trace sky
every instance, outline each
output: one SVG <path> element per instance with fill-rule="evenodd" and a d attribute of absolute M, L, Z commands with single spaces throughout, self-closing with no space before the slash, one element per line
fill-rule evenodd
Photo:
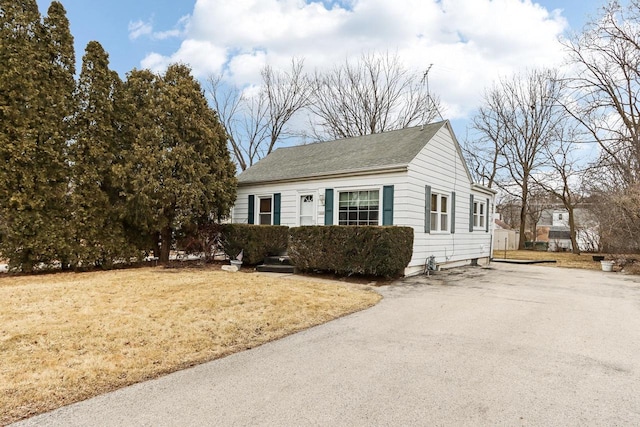
<path fill-rule="evenodd" d="M 161 73 L 171 61 L 189 64 L 195 76 L 203 81 L 211 74 L 223 73 L 228 82 L 241 86 L 260 83 L 260 69 L 266 64 L 285 69 L 293 56 L 303 57 L 307 71 L 327 69 L 365 52 L 396 52 L 407 68 L 422 74 L 428 67 L 430 91 L 441 99 L 444 118 L 451 120 L 459 140 L 465 137 L 469 120 L 480 105 L 484 90 L 497 79 L 528 68 L 543 66 L 562 66 L 563 54 L 558 39 L 580 31 L 590 18 L 596 16 L 605 0 L 239 0 L 113 0 L 108 2 L 92 0 L 61 0 L 71 24 L 79 66 L 87 42 L 98 40 L 110 55 L 110 66 L 123 77 L 134 68 L 148 68 Z M 46 14 L 50 0 L 37 0 L 42 14 Z"/>

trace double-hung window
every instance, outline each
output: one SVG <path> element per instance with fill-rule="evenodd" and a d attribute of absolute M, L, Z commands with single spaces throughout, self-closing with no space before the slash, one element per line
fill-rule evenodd
<path fill-rule="evenodd" d="M 474 202 L 473 207 L 473 224 L 474 228 L 485 228 L 486 214 L 486 207 L 485 203 L 481 202 Z"/>
<path fill-rule="evenodd" d="M 273 216 L 273 206 L 271 197 L 260 197 L 259 200 L 258 224 L 263 225 L 271 225 L 273 224 L 272 220 Z"/>
<path fill-rule="evenodd" d="M 338 210 L 338 225 L 379 225 L 379 219 L 380 203 L 379 190 L 366 190 L 362 191 L 343 191 L 339 193 Z"/>
<path fill-rule="evenodd" d="M 445 195 L 434 193 L 431 194 L 430 229 L 433 232 L 444 232 L 449 231 L 449 197 Z"/>

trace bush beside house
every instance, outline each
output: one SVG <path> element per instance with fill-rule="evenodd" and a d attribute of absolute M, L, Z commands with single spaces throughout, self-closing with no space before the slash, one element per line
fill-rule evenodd
<path fill-rule="evenodd" d="M 360 274 L 392 277 L 401 274 L 410 261 L 413 253 L 413 241 L 414 231 L 411 227 L 347 226 L 326 226 L 322 227 L 308 226 L 290 228 L 290 236 L 288 253 L 294 265 L 302 271 L 328 271 L 343 275 Z"/>
<path fill-rule="evenodd" d="M 289 228 L 285 226 L 276 226 L 241 224 L 223 224 L 222 229 L 224 251 L 231 259 L 235 259 L 240 252 L 243 251 L 243 262 L 250 265 L 255 265 L 263 261 L 265 257 L 284 253 L 287 249 L 287 245 L 289 236 Z"/>

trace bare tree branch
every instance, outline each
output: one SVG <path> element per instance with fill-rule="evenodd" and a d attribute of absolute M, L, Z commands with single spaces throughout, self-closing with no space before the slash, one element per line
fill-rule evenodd
<path fill-rule="evenodd" d="M 430 122 L 438 115 L 439 101 L 430 95 L 420 80 L 421 76 L 411 72 L 402 66 L 397 55 L 384 54 L 364 54 L 356 61 L 346 61 L 327 73 L 316 73 L 313 80 L 313 100 L 310 104 L 310 110 L 318 120 L 312 132 L 317 136 L 325 135 L 325 138 L 342 138 L 382 132 Z"/>

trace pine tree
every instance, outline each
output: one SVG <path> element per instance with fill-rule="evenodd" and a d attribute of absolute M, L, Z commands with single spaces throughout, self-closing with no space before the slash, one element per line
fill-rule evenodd
<path fill-rule="evenodd" d="M 74 134 L 74 143 L 71 148 L 73 166 L 71 195 L 74 212 L 73 225 L 75 232 L 75 262 L 83 266 L 99 265 L 108 266 L 116 259 L 128 259 L 132 254 L 126 236 L 123 223 L 123 211 L 124 203 L 121 197 L 122 187 L 116 175 L 121 152 L 115 103 L 115 98 L 121 84 L 117 73 L 109 69 L 108 55 L 98 42 L 92 41 L 87 44 L 78 84 L 77 97 L 79 108 L 73 122 Z"/>
<path fill-rule="evenodd" d="M 55 225 L 58 229 L 57 255 L 64 269 L 68 267 L 71 260 L 72 244 L 72 230 L 69 187 L 70 169 L 68 154 L 68 145 L 72 139 L 72 132 L 71 121 L 76 110 L 76 106 L 74 94 L 76 84 L 74 79 L 75 71 L 75 54 L 73 40 L 65 10 L 61 3 L 54 1 L 50 6 L 44 21 L 47 39 L 46 54 L 48 69 L 48 76 L 42 84 L 46 87 L 49 100 L 46 115 L 42 117 L 50 131 L 50 144 L 53 149 L 50 157 L 52 161 L 48 175 L 51 180 L 55 180 L 57 191 L 55 195 L 58 202 L 55 217 L 60 219 Z"/>
<path fill-rule="evenodd" d="M 65 150 L 66 140 L 59 115 L 68 113 L 58 105 L 68 88 L 58 87 L 58 80 L 51 77 L 57 73 L 58 65 L 52 62 L 51 38 L 43 23 L 35 0 L 0 0 L 0 119 L 0 216 L 0 253 L 9 260 L 10 268 L 31 271 L 37 263 L 51 264 L 60 260 L 67 244 L 65 221 L 67 185 Z M 57 33 L 69 32 L 63 9 L 57 11 Z M 64 45 L 66 49 L 70 44 L 66 40 L 61 42 L 60 48 Z"/>
<path fill-rule="evenodd" d="M 133 178 L 129 196 L 130 207 L 129 212 L 135 212 L 144 222 L 151 235 L 160 236 L 161 243 L 160 262 L 167 262 L 176 229 L 188 223 L 211 216 L 215 218 L 227 215 L 235 199 L 236 191 L 235 168 L 226 145 L 225 134 L 214 111 L 210 109 L 199 83 L 191 76 L 189 68 L 183 65 L 171 65 L 163 77 L 153 76 L 147 71 L 137 71 L 130 74 L 127 82 L 129 106 L 138 112 L 132 120 L 136 127 L 128 133 L 132 138 L 128 167 L 129 175 Z M 134 100 L 143 98 L 145 106 L 135 105 Z"/>

